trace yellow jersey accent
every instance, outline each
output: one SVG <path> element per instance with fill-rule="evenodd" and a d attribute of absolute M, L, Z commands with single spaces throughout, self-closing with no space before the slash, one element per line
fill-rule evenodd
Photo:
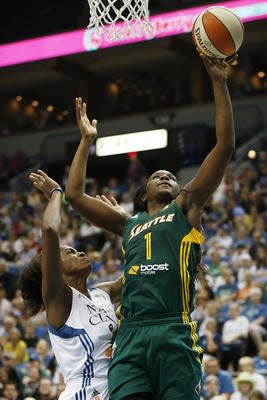
<path fill-rule="evenodd" d="M 116 309 L 115 313 L 117 318 L 117 323 L 119 329 L 121 322 L 124 318 L 123 314 L 121 312 L 121 305 L 120 303 Z"/>
<path fill-rule="evenodd" d="M 189 233 L 185 236 L 183 238 L 181 242 L 180 249 L 180 273 L 182 289 L 182 304 L 183 310 L 182 314 L 184 323 L 188 323 L 189 319 L 188 315 L 189 315 L 190 294 L 189 290 L 190 284 L 190 275 L 188 271 L 189 258 L 190 254 L 191 246 L 193 243 L 201 245 L 204 240 L 204 236 L 198 231 L 193 227 Z"/>
<path fill-rule="evenodd" d="M 191 330 L 190 334 L 193 342 L 192 346 L 193 352 L 194 350 L 196 352 L 196 356 L 197 360 L 201 363 L 200 355 L 203 353 L 203 349 L 199 346 L 197 344 L 198 338 L 197 329 L 197 325 L 196 321 L 193 321 L 189 323 Z"/>

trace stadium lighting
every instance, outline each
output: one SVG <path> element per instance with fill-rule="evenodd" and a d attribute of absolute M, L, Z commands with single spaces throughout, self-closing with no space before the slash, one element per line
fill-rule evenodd
<path fill-rule="evenodd" d="M 252 149 L 250 150 L 249 150 L 247 155 L 249 159 L 256 159 L 257 155 L 256 151 Z"/>
<path fill-rule="evenodd" d="M 96 154 L 98 157 L 115 155 L 127 153 L 159 149 L 167 147 L 168 141 L 168 133 L 166 129 L 159 129 L 157 130 L 145 131 L 125 134 L 109 136 L 96 139 Z"/>

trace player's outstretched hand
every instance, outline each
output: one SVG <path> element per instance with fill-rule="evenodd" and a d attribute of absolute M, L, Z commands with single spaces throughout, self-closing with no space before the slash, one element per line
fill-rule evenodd
<path fill-rule="evenodd" d="M 30 173 L 29 178 L 33 184 L 34 187 L 38 189 L 43 193 L 47 200 L 49 200 L 51 196 L 51 190 L 55 188 L 59 188 L 61 189 L 59 184 L 47 175 L 41 170 L 37 170 L 36 174 L 35 172 Z"/>
<path fill-rule="evenodd" d="M 77 124 L 80 130 L 82 137 L 84 137 L 90 139 L 90 142 L 93 143 L 97 136 L 97 120 L 93 119 L 91 123 L 89 119 L 88 119 L 86 107 L 86 103 L 82 101 L 82 97 L 77 97 L 79 98 L 75 98 L 75 104 L 76 112 Z"/>
<path fill-rule="evenodd" d="M 229 74 L 230 67 L 234 60 L 238 59 L 238 55 L 236 54 L 229 60 L 228 61 L 215 59 L 216 58 L 209 57 L 201 53 L 197 47 L 197 50 L 211 79 L 213 82 L 217 82 L 221 81 L 223 82 L 227 81 Z"/>

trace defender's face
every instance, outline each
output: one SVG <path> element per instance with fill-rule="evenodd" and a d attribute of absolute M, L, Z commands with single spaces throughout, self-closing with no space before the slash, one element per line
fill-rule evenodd
<path fill-rule="evenodd" d="M 147 195 L 148 199 L 159 197 L 164 200 L 170 201 L 176 198 L 179 192 L 180 188 L 174 175 L 168 171 L 164 170 L 159 170 L 152 174 L 149 178 L 147 185 Z"/>
<path fill-rule="evenodd" d="M 74 275 L 82 271 L 88 271 L 88 275 L 91 271 L 91 264 L 88 258 L 85 253 L 81 252 L 79 252 L 75 249 L 71 247 L 67 246 L 62 246 L 61 249 L 62 268 L 62 272 L 66 275 Z"/>

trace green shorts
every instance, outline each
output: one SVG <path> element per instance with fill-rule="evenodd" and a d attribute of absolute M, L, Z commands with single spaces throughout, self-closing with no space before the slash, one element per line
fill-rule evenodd
<path fill-rule="evenodd" d="M 114 345 L 114 351 L 109 370 L 109 386 L 110 400 L 121 400 L 127 396 L 139 393 L 150 393 L 158 400 L 198 400 L 200 396 L 200 389 L 202 348 L 199 347 L 196 322 L 183 323 L 177 317 L 154 318 L 143 320 L 123 320 L 117 333 Z"/>

